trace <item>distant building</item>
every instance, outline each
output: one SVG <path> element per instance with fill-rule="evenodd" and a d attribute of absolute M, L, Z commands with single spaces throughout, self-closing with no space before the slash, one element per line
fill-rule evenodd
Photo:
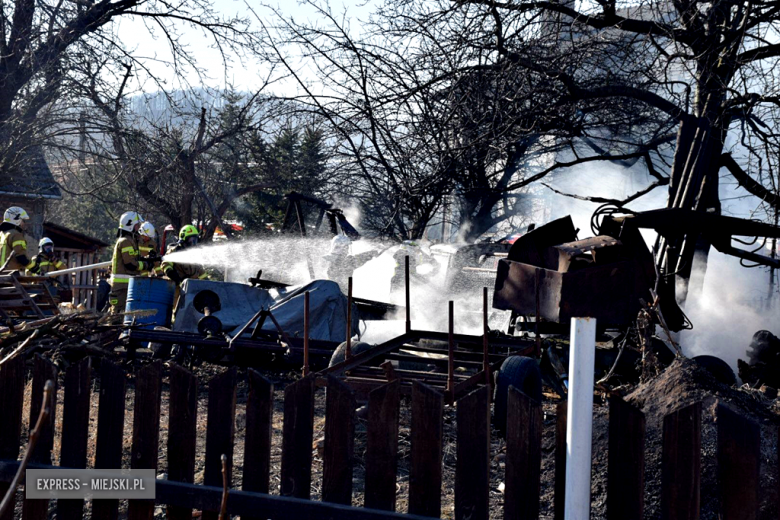
<path fill-rule="evenodd" d="M 29 152 L 25 158 L 20 161 L 17 174 L 5 175 L 0 180 L 0 211 L 5 211 L 8 207 L 17 206 L 24 208 L 30 216 L 26 229 L 26 234 L 30 235 L 35 241 L 33 250 L 37 252 L 37 241 L 43 236 L 43 225 L 45 218 L 46 204 L 47 200 L 60 200 L 62 196 L 60 190 L 44 157 L 43 150 L 37 147 Z"/>

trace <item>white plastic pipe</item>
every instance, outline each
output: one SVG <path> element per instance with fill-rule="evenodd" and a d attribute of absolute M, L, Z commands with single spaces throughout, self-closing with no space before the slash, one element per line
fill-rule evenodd
<path fill-rule="evenodd" d="M 589 520 L 590 514 L 592 422 L 593 418 L 593 399 L 596 323 L 596 318 L 572 318 L 571 323 L 571 336 L 569 361 L 566 453 L 565 520 Z"/>
<path fill-rule="evenodd" d="M 44 276 L 51 277 L 57 277 L 65 274 L 69 274 L 87 270 L 93 270 L 102 268 L 107 267 L 112 265 L 112 261 L 103 262 L 81 266 L 50 272 Z"/>

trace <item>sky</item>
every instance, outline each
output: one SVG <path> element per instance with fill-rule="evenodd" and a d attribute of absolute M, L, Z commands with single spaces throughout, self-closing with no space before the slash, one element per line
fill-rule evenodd
<path fill-rule="evenodd" d="M 222 58 L 212 39 L 206 37 L 202 30 L 179 25 L 183 41 L 193 55 L 205 70 L 208 77 L 202 81 L 193 70 L 187 71 L 186 79 L 194 87 L 223 88 L 229 84 L 241 91 L 254 91 L 267 75 L 269 69 L 252 56 L 242 60 L 237 55 L 231 55 L 232 62 L 226 71 Z M 152 37 L 143 19 L 132 17 L 119 21 L 118 29 L 120 38 L 135 56 L 143 57 L 145 63 L 155 75 L 165 80 L 167 89 L 179 89 L 171 63 L 171 54 L 166 41 L 157 29 Z M 273 11 L 256 0 L 211 0 L 215 11 L 226 17 L 244 17 L 250 20 L 253 30 L 261 30 L 261 25 L 257 18 L 262 19 L 265 25 L 270 26 L 274 24 Z M 331 9 L 337 13 L 345 13 L 354 21 L 367 19 L 377 0 L 331 0 Z M 298 21 L 315 21 L 318 15 L 313 7 L 294 1 L 278 4 L 268 3 L 286 16 L 294 17 Z M 139 86 L 143 91 L 152 92 L 160 90 L 153 82 L 144 81 Z M 289 83 L 272 86 L 276 95 L 282 90 L 291 88 Z"/>

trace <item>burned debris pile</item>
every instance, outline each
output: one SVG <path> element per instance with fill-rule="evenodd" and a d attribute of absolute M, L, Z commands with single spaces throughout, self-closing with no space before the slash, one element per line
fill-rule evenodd
<path fill-rule="evenodd" d="M 60 314 L 38 320 L 0 326 L 0 363 L 18 356 L 31 357 L 38 354 L 50 359 L 62 367 L 74 360 L 89 356 L 105 357 L 115 355 L 114 349 L 127 343 L 120 338 L 121 325 L 112 324 L 110 317 L 101 313 L 87 312 Z"/>

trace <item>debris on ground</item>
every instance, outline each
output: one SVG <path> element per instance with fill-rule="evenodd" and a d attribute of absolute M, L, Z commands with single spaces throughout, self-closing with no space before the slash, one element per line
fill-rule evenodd
<path fill-rule="evenodd" d="M 19 355 L 29 357 L 38 353 L 50 359 L 62 369 L 68 366 L 70 361 L 88 356 L 114 356 L 114 348 L 123 343 L 119 338 L 122 326 L 111 322 L 111 317 L 105 314 L 90 312 L 63 314 L 31 322 L 23 322 L 14 326 L 0 328 L 0 363 Z"/>
<path fill-rule="evenodd" d="M 780 387 L 780 339 L 769 331 L 761 330 L 754 335 L 748 348 L 745 352 L 747 356 L 747 361 L 740 359 L 738 363 L 739 375 L 743 382 L 755 388 L 766 386 L 776 389 Z"/>

